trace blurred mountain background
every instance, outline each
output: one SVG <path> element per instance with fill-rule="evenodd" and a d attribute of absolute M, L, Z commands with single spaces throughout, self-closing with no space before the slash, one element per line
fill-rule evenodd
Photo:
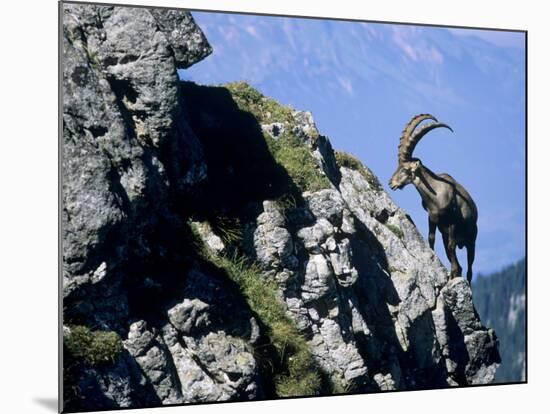
<path fill-rule="evenodd" d="M 499 339 L 499 350 L 502 361 L 496 372 L 494 383 L 502 383 L 524 381 L 526 377 L 526 310 L 525 281 L 526 277 L 525 266 L 525 258 L 498 272 L 485 276 L 481 276 L 476 279 L 473 286 L 473 299 L 482 323 L 496 331 Z"/>

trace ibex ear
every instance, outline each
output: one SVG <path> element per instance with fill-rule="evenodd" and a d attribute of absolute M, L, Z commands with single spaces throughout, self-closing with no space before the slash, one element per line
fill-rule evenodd
<path fill-rule="evenodd" d="M 412 162 L 411 163 L 411 172 L 415 173 L 416 171 L 419 167 L 421 165 L 420 160 L 416 160 Z"/>

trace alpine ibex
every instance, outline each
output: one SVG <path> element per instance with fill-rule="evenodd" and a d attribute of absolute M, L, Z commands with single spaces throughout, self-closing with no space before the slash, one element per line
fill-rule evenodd
<path fill-rule="evenodd" d="M 413 183 L 422 199 L 422 206 L 428 212 L 429 226 L 429 245 L 433 250 L 435 241 L 435 229 L 438 228 L 442 235 L 446 254 L 451 264 L 451 277 L 456 277 L 461 275 L 462 270 L 456 256 L 456 247 L 462 248 L 466 246 L 468 263 L 467 280 L 471 283 L 472 275 L 472 266 L 475 255 L 475 244 L 477 233 L 477 207 L 468 192 L 448 174 L 436 174 L 422 164 L 420 160 L 411 156 L 416 145 L 428 132 L 436 128 L 443 127 L 453 131 L 448 125 L 438 122 L 436 118 L 429 114 L 421 114 L 413 117 L 407 124 L 402 132 L 398 149 L 398 166 L 388 183 L 392 190 L 401 189 L 408 184 Z M 419 124 L 428 119 L 434 121 L 423 126 L 415 132 Z"/>

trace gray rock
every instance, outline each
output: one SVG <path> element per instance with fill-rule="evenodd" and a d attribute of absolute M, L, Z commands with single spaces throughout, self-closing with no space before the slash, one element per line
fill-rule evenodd
<path fill-rule="evenodd" d="M 367 369 L 356 342 L 351 333 L 353 329 L 350 315 L 346 315 L 349 305 L 336 286 L 349 287 L 357 280 L 358 272 L 351 264 L 350 241 L 346 238 L 340 238 L 344 214 L 344 202 L 336 190 L 322 190 L 315 193 L 304 193 L 308 211 L 300 216 L 305 221 L 296 221 L 292 224 L 296 229 L 295 235 L 287 230 L 288 224 L 275 203 L 263 202 L 263 212 L 257 217 L 254 238 L 255 255 L 265 271 L 266 278 L 273 274 L 280 284 L 281 293 L 298 328 L 307 335 L 313 335 L 309 343 L 313 354 L 320 366 L 326 370 L 336 382 L 344 386 L 354 383 L 363 384 L 367 379 Z M 287 267 L 289 260 L 280 260 L 281 254 L 275 252 L 286 252 L 279 246 L 282 240 L 296 252 L 295 257 L 307 257 L 307 261 L 302 261 L 297 267 L 292 260 L 292 267 Z M 291 276 L 284 279 L 277 276 L 288 272 Z M 311 216 L 315 218 L 314 225 L 308 226 Z M 345 224 L 350 231 L 351 227 L 349 221 Z M 274 229 L 285 229 L 275 233 Z M 277 236 L 284 233 L 284 239 Z"/>
<path fill-rule="evenodd" d="M 261 125 L 261 128 L 263 132 L 268 134 L 275 139 L 281 136 L 285 131 L 285 124 L 284 124 L 280 122 L 276 122 L 274 123 Z"/>
<path fill-rule="evenodd" d="M 306 193 L 305 196 L 309 209 L 318 220 L 322 218 L 326 219 L 335 226 L 340 226 L 342 222 L 344 207 L 344 202 L 339 192 L 332 189 L 326 189 L 310 194 Z"/>
<path fill-rule="evenodd" d="M 390 373 L 385 375 L 379 373 L 373 376 L 373 378 L 376 383 L 380 389 L 380 390 L 385 391 L 389 391 L 396 390 L 395 382 L 392 377 Z"/>
<path fill-rule="evenodd" d="M 312 227 L 304 227 L 299 230 L 297 234 L 302 241 L 305 248 L 311 253 L 317 254 L 322 252 L 324 244 L 326 244 L 325 248 L 331 251 L 335 250 L 336 246 L 336 243 L 333 237 L 335 230 L 334 226 L 325 218 L 318 219 Z"/>
<path fill-rule="evenodd" d="M 342 168 L 340 190 L 345 201 L 355 216 L 376 239 L 379 248 L 383 253 L 384 264 L 391 281 L 391 288 L 397 296 L 396 305 L 392 306 L 391 313 L 394 320 L 395 334 L 403 351 L 413 353 L 418 367 L 440 367 L 444 364 L 447 384 L 490 383 L 499 360 L 494 334 L 483 328 L 474 310 L 470 289 L 463 277 L 447 281 L 448 273 L 423 239 L 407 215 L 393 203 L 386 193 L 378 189 L 373 189 L 360 173 Z M 401 237 L 388 229 L 388 225 L 398 226 L 402 233 Z M 473 332 L 477 332 L 472 338 L 468 336 Z M 401 369 L 407 371 L 406 366 Z M 424 352 L 418 353 L 423 348 Z"/>
<path fill-rule="evenodd" d="M 184 335 L 188 335 L 199 332 L 210 325 L 209 314 L 209 305 L 198 299 L 191 300 L 187 299 L 168 310 L 168 317 L 171 323 L 178 332 Z"/>
<path fill-rule="evenodd" d="M 292 133 L 299 138 L 309 143 L 311 143 L 319 136 L 319 132 L 314 122 L 311 112 L 305 111 L 294 111 L 293 116 L 295 123 L 295 125 L 292 130 Z"/>
<path fill-rule="evenodd" d="M 150 392 L 149 385 L 146 379 L 144 378 L 134 360 L 127 353 L 123 353 L 114 363 L 107 365 L 94 368 L 87 368 L 81 375 L 78 385 L 80 390 L 79 407 L 86 410 L 125 408 L 140 406 L 148 406 L 160 403 Z"/>
<path fill-rule="evenodd" d="M 208 334 L 199 338 L 185 336 L 180 340 L 176 331 L 172 326 L 167 325 L 163 329 L 163 337 L 173 358 L 185 402 L 196 402 L 223 401 L 242 398 L 251 399 L 258 396 L 257 375 L 257 369 L 256 362 L 245 341 L 241 339 L 229 336 L 222 332 Z"/>
<path fill-rule="evenodd" d="M 125 347 L 135 359 L 140 368 L 154 389 L 155 394 L 162 404 L 175 404 L 185 402 L 176 376 L 173 367 L 174 361 L 171 352 L 159 335 L 147 329 L 147 324 L 143 321 L 139 321 L 131 325 L 128 338 L 124 343 Z"/>
<path fill-rule="evenodd" d="M 471 288 L 464 278 L 453 278 L 444 288 L 441 294 L 444 299 L 446 309 L 447 327 L 452 330 L 449 334 L 452 338 L 449 347 L 449 359 L 453 361 L 453 365 L 463 369 L 465 379 L 468 384 L 484 384 L 489 383 L 493 380 L 495 372 L 500 362 L 500 358 L 497 349 L 497 339 L 494 331 L 482 326 L 473 305 Z M 460 379 L 455 372 L 453 379 L 460 383 Z M 459 344 L 451 342 L 458 336 L 460 340 Z"/>
<path fill-rule="evenodd" d="M 201 239 L 206 245 L 209 250 L 214 253 L 218 255 L 224 253 L 226 247 L 221 238 L 213 232 L 212 228 L 208 222 L 192 222 L 191 224 L 198 233 Z"/>
<path fill-rule="evenodd" d="M 308 335 L 313 335 L 310 345 L 319 364 L 344 386 L 374 387 L 383 390 L 491 382 L 498 359 L 494 334 L 482 327 L 474 311 L 470 291 L 463 281 L 448 281 L 448 273 L 406 214 L 393 203 L 388 195 L 358 172 L 343 167 L 338 174 L 332 173 L 330 177 L 339 187 L 303 194 L 308 212 L 297 217 L 314 218 L 313 224 L 310 219 L 286 223 L 283 215 L 276 211 L 276 204 L 264 202 L 264 211 L 257 217 L 254 244 L 256 256 L 270 278 L 290 270 L 280 261 L 281 244 L 294 247 L 295 257 L 307 257 L 291 270 L 293 276 L 282 281 L 281 292 L 298 327 Z M 302 114 L 298 117 L 306 130 L 313 131 L 311 117 Z M 334 154 L 324 151 L 320 165 L 330 165 Z M 449 323 L 449 315 L 456 315 L 459 333 Z M 311 144 L 312 152 L 318 151 L 318 146 Z M 308 139 L 308 133 L 301 133 L 302 139 Z M 352 367 L 353 374 L 345 374 Z M 371 355 L 367 361 L 362 355 Z M 428 384 L 424 377 L 432 378 Z"/>
<path fill-rule="evenodd" d="M 189 13 L 174 11 L 152 11 L 142 8 L 63 4 L 63 223 L 64 291 L 65 297 L 81 285 L 97 281 L 96 269 L 104 262 L 107 269 L 105 276 L 130 254 L 147 255 L 151 250 L 147 236 L 160 216 L 164 215 L 170 178 L 179 189 L 206 177 L 200 145 L 183 119 L 176 116 L 181 113 L 178 94 L 176 66 L 189 66 L 206 56 L 211 49 Z M 171 148 L 171 158 L 160 161 L 160 147 Z"/>
<path fill-rule="evenodd" d="M 285 218 L 279 211 L 275 203 L 270 201 L 263 202 L 264 212 L 258 216 L 257 221 L 258 225 L 254 233 L 254 245 L 257 261 L 266 268 L 275 269 L 281 269 L 285 267 L 293 267 L 297 264 L 297 259 L 294 255 L 294 246 L 290 234 L 285 226 Z"/>
<path fill-rule="evenodd" d="M 342 239 L 341 243 L 338 243 L 334 249 L 328 249 L 332 252 L 329 254 L 334 273 L 337 278 L 339 284 L 344 287 L 352 286 L 358 280 L 358 271 L 352 266 L 352 254 L 351 245 L 349 239 Z"/>
<path fill-rule="evenodd" d="M 218 330 L 210 320 L 219 318 L 215 311 L 220 306 L 212 306 L 198 299 L 186 299 L 167 310 L 168 323 L 159 330 L 149 329 L 144 321 L 134 322 L 131 326 L 124 346 L 139 365 L 141 371 L 154 390 L 154 395 L 164 404 L 172 404 L 190 402 L 222 401 L 236 399 L 251 399 L 262 395 L 258 383 L 258 367 L 250 346 L 249 337 L 240 338 Z M 254 341 L 257 336 L 257 325 L 253 319 L 249 322 L 254 325 L 250 333 L 250 340 Z"/>
<path fill-rule="evenodd" d="M 321 254 L 310 255 L 309 261 L 307 263 L 304 278 L 304 282 L 301 288 L 302 290 L 302 297 L 305 302 L 309 302 L 321 299 L 329 292 L 334 292 L 334 273 L 330 265 L 330 262 Z"/>
<path fill-rule="evenodd" d="M 176 64 L 179 68 L 187 68 L 195 63 L 200 61 L 212 53 L 212 49 L 200 28 L 196 24 L 191 14 L 180 10 L 160 9 L 151 8 L 149 11 L 155 19 L 158 26 L 169 42 L 173 51 Z"/>
<path fill-rule="evenodd" d="M 260 337 L 258 324 L 243 304 L 232 299 L 225 306 L 218 284 L 209 276 L 197 272 L 188 274 L 188 285 L 181 294 L 190 295 L 169 306 L 158 302 L 157 316 L 166 319 L 167 325 L 160 331 L 133 316 L 124 281 L 130 278 L 140 289 L 157 294 L 165 288 L 155 273 L 143 278 L 141 285 L 135 274 L 139 260 L 172 260 L 164 245 L 172 239 L 158 241 L 159 223 L 167 222 L 178 228 L 177 213 L 170 211 L 173 194 L 183 196 L 207 176 L 201 144 L 187 123 L 178 91 L 177 68 L 189 67 L 209 54 L 212 49 L 189 13 L 184 11 L 91 5 L 63 4 L 63 11 L 63 237 L 65 306 L 71 312 L 87 319 L 90 324 L 128 332 L 123 356 L 114 364 L 80 371 L 81 394 L 77 409 L 95 409 L 251 398 L 261 395 L 256 362 L 249 345 Z M 217 332 L 221 324 L 229 332 Z M 189 335 L 203 335 L 200 340 Z M 137 262 L 127 263 L 128 257 Z"/>

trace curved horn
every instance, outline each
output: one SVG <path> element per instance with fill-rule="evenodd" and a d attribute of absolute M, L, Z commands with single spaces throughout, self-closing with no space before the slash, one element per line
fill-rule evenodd
<path fill-rule="evenodd" d="M 406 147 L 404 153 L 404 155 L 410 159 L 415 148 L 418 142 L 430 131 L 434 129 L 442 127 L 448 129 L 452 132 L 454 132 L 451 127 L 444 123 L 436 122 L 432 122 L 421 127 L 414 135 L 410 136 L 406 143 Z"/>
<path fill-rule="evenodd" d="M 410 159 L 412 153 L 409 149 L 409 138 L 412 133 L 421 122 L 425 120 L 430 119 L 437 122 L 436 118 L 430 114 L 418 114 L 420 115 L 413 116 L 409 122 L 406 125 L 401 134 L 400 138 L 400 142 L 398 148 L 398 155 L 399 163 L 406 161 Z"/>

